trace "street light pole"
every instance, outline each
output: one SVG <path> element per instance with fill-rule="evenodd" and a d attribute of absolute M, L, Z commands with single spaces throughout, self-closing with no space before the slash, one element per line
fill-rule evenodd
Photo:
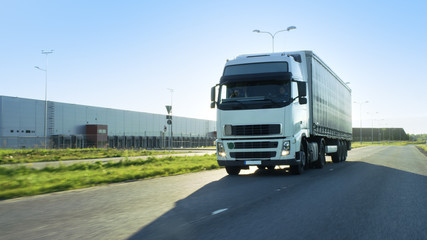
<path fill-rule="evenodd" d="M 374 136 L 373 132 L 374 126 L 374 115 L 377 114 L 378 114 L 378 112 L 372 113 L 367 112 L 369 113 L 367 114 L 370 114 L 372 117 L 371 121 L 372 120 L 371 135 L 372 144 L 374 141 Z"/>
<path fill-rule="evenodd" d="M 41 53 L 46 55 L 46 60 L 45 69 L 39 68 L 41 67 L 36 66 L 34 67 L 40 70 L 45 72 L 45 107 L 44 132 L 44 141 L 45 149 L 47 149 L 47 91 L 48 73 L 48 54 L 54 53 L 53 52 L 54 50 L 47 51 L 43 50 L 42 49 Z"/>
<path fill-rule="evenodd" d="M 173 127 L 172 129 L 173 124 L 172 113 L 173 99 L 173 95 L 174 89 L 168 88 L 166 88 L 170 91 L 171 95 L 171 104 L 170 111 L 169 113 L 171 117 L 170 132 L 170 150 L 172 150 L 173 146 L 173 140 L 172 142 L 173 134 Z"/>
<path fill-rule="evenodd" d="M 360 144 L 362 144 L 362 104 L 367 103 L 369 103 L 369 101 L 356 102 L 356 100 L 354 103 L 360 104 L 360 137 L 359 135 L 360 139 Z"/>
<path fill-rule="evenodd" d="M 264 33 L 269 34 L 272 38 L 272 51 L 274 54 L 274 40 L 277 33 L 281 32 L 288 31 L 296 29 L 296 27 L 294 26 L 289 26 L 287 29 L 281 30 L 278 31 L 273 34 L 269 32 L 258 30 L 259 29 L 253 30 L 253 32 L 258 33 Z"/>

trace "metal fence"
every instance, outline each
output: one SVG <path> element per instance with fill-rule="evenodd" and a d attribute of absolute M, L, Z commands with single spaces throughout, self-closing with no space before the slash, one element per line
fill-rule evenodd
<path fill-rule="evenodd" d="M 87 135 L 55 135 L 47 137 L 46 142 L 44 137 L 0 137 L 0 148 L 7 149 L 21 149 L 44 148 L 52 149 L 77 148 L 86 148 L 90 147 L 107 148 L 132 149 L 157 149 L 180 148 L 194 148 L 199 147 L 214 146 L 216 140 L 214 137 L 200 136 L 174 136 L 172 139 L 172 147 L 170 144 L 170 136 L 108 136 L 107 139 L 96 143 L 90 141 Z"/>
<path fill-rule="evenodd" d="M 405 141 L 409 140 L 409 135 L 405 132 L 403 128 L 353 128 L 353 141 L 357 142 L 358 141 L 367 141 L 365 142 L 374 141 Z"/>

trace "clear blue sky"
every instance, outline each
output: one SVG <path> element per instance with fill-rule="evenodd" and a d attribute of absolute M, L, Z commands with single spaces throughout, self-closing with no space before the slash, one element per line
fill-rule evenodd
<path fill-rule="evenodd" d="M 364 127 L 403 127 L 408 133 L 427 133 L 427 78 L 424 73 L 427 66 L 427 2 L 423 0 L 405 1 L 374 1 L 370 0 L 354 1 L 320 1 L 314 0 L 292 1 L 247 1 L 218 0 L 214 1 L 126 1 L 83 0 L 27 1 L 2 0 L 0 11 L 1 51 L 0 64 L 0 95 L 37 99 L 44 99 L 44 73 L 33 66 L 45 67 L 45 57 L 40 51 L 53 49 L 54 53 L 49 55 L 48 75 L 48 99 L 54 101 L 155 113 L 166 114 L 165 105 L 170 104 L 171 96 L 168 88 L 174 89 L 173 97 L 174 115 L 215 120 L 216 111 L 210 109 L 210 88 L 219 81 L 225 61 L 241 54 L 271 52 L 271 39 L 268 35 L 252 33 L 254 29 L 274 32 L 292 25 L 297 26 L 296 30 L 280 33 L 276 37 L 275 51 L 312 50 L 326 62 L 345 82 L 349 82 L 353 92 L 353 102 L 370 101 L 361 108 L 359 104 L 353 104 L 353 127 L 359 127 L 361 114 Z"/>

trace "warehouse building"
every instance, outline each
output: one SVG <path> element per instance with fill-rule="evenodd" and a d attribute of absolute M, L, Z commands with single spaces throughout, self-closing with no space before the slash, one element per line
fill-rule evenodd
<path fill-rule="evenodd" d="M 38 100 L 4 96 L 0 96 L 0 148 L 8 148 L 12 149 L 25 148 L 73 148 L 100 147 L 153 149 L 190 147 L 213 146 L 215 141 L 216 125 L 214 121 L 172 116 L 172 138 L 169 126 L 165 115 L 105 108 L 47 101 Z"/>

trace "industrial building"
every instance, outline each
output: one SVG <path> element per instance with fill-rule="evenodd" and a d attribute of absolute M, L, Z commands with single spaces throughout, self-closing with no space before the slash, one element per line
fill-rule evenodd
<path fill-rule="evenodd" d="M 5 96 L 0 96 L 0 148 L 16 149 L 23 148 L 75 148 L 98 147 L 127 148 L 157 149 L 173 147 L 173 148 L 190 147 L 213 146 L 215 141 L 216 125 L 215 121 L 173 116 L 172 123 L 172 139 L 171 136 L 170 127 L 167 123 L 166 115 L 148 113 L 114 109 L 47 101 Z"/>

